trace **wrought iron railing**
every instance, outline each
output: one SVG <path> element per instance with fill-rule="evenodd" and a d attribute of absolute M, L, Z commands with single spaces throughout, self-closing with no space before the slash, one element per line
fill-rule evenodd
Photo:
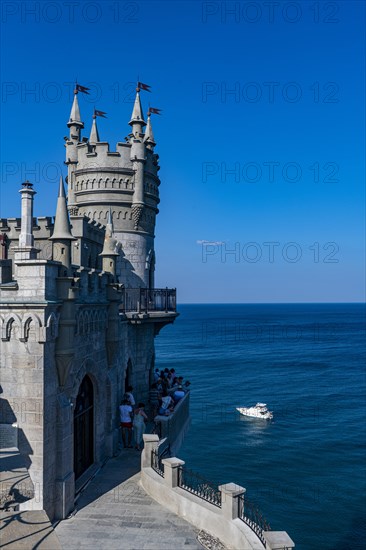
<path fill-rule="evenodd" d="M 247 524 L 258 537 L 263 544 L 266 549 L 266 541 L 264 537 L 264 531 L 269 531 L 271 530 L 270 526 L 267 522 L 258 508 L 246 498 L 244 498 L 244 495 L 238 495 L 238 516 L 243 522 Z"/>
<path fill-rule="evenodd" d="M 153 449 L 151 453 L 151 465 L 152 469 L 162 477 L 164 477 L 164 467 L 162 463 L 162 458 L 161 454 L 159 457 L 159 454 L 158 449 Z"/>
<path fill-rule="evenodd" d="M 168 289 L 130 288 L 125 288 L 123 291 L 123 298 L 121 308 L 122 312 L 136 312 L 140 313 L 157 312 L 176 312 L 176 289 Z"/>
<path fill-rule="evenodd" d="M 155 449 L 152 450 L 151 459 L 151 467 L 162 477 L 164 477 L 164 467 L 162 463 L 162 459 L 171 457 L 171 451 L 170 446 L 168 441 L 165 437 L 164 439 L 160 441 L 159 446 Z"/>
<path fill-rule="evenodd" d="M 178 486 L 187 491 L 212 504 L 218 507 L 221 507 L 221 492 L 209 481 L 194 472 L 180 466 L 178 472 Z"/>

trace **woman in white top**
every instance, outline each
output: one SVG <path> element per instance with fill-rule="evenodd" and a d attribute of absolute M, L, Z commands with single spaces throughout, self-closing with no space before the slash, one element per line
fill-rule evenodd
<path fill-rule="evenodd" d="M 145 423 L 148 419 L 148 418 L 144 410 L 144 403 L 139 403 L 137 409 L 134 410 L 133 428 L 135 443 L 135 447 L 137 450 L 141 450 L 141 448 L 143 437 L 142 437 L 145 430 Z"/>
<path fill-rule="evenodd" d="M 127 398 L 124 398 L 119 408 L 120 414 L 120 421 L 121 425 L 122 435 L 123 444 L 124 448 L 132 448 L 131 442 L 132 440 L 132 418 L 133 410 Z"/>

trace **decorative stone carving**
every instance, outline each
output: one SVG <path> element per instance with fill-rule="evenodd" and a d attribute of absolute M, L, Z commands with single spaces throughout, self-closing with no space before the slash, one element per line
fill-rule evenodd
<path fill-rule="evenodd" d="M 144 207 L 141 205 L 135 205 L 134 207 L 133 205 L 132 213 L 134 224 L 134 229 L 137 230 L 139 226 L 140 221 L 142 216 L 143 210 Z"/>

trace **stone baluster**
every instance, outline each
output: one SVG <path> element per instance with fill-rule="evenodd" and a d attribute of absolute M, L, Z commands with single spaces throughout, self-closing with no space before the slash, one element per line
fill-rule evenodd
<path fill-rule="evenodd" d="M 159 440 L 158 434 L 143 434 L 144 447 L 141 456 L 141 469 L 146 468 L 151 468 L 151 455 L 152 451 L 157 449 Z"/>
<path fill-rule="evenodd" d="M 234 483 L 229 483 L 227 484 L 221 485 L 218 487 L 221 492 L 222 508 L 222 513 L 224 517 L 228 520 L 238 519 L 238 496 L 243 495 L 246 491 L 246 489 Z"/>
<path fill-rule="evenodd" d="M 164 459 L 161 461 L 164 465 L 164 478 L 166 485 L 170 488 L 176 488 L 178 485 L 178 481 L 179 467 L 184 465 L 186 462 L 175 457 Z"/>

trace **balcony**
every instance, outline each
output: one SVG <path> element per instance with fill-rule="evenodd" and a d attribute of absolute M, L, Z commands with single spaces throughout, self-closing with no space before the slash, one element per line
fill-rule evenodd
<path fill-rule="evenodd" d="M 158 334 L 161 328 L 167 324 L 174 322 L 175 318 L 179 315 L 176 310 L 176 289 L 124 288 L 123 291 L 122 302 L 120 306 L 120 314 L 124 314 L 132 324 L 155 323 L 155 334 Z"/>
<path fill-rule="evenodd" d="M 124 313 L 131 312 L 143 313 L 160 312 L 168 313 L 172 312 L 176 313 L 176 289 L 163 289 L 133 288 L 125 288 L 124 291 L 121 309 Z"/>

